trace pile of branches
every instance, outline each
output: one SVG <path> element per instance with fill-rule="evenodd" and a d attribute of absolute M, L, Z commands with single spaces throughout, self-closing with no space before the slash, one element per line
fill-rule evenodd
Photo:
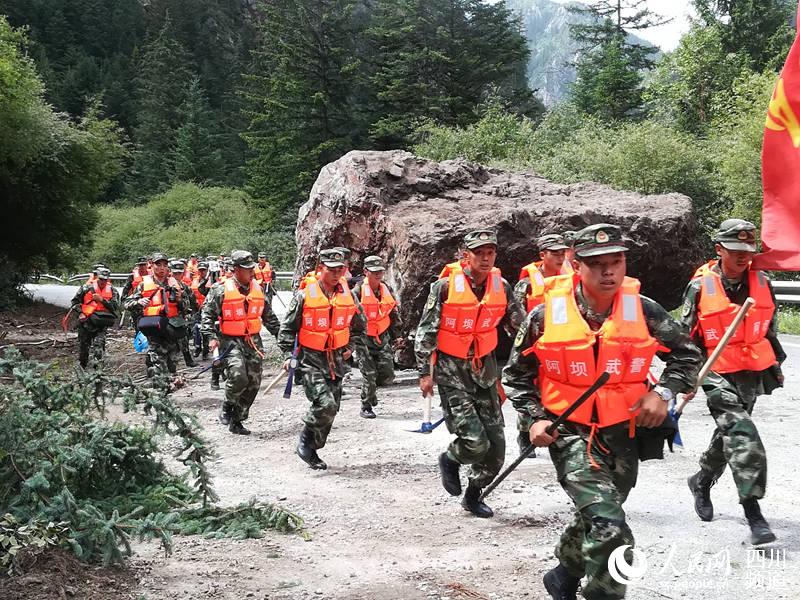
<path fill-rule="evenodd" d="M 202 436 L 196 418 L 181 411 L 168 395 L 166 386 L 142 387 L 129 378 L 111 377 L 98 370 L 63 374 L 24 359 L 16 349 L 10 347 L 0 359 L 0 568 L 8 573 L 23 570 L 25 559 L 50 546 L 64 547 L 86 562 L 121 563 L 131 553 L 131 539 L 159 539 L 166 553 L 170 553 L 173 533 L 239 538 L 260 537 L 266 527 L 306 535 L 301 517 L 278 506 L 257 502 L 226 508 L 219 507 L 207 466 L 214 453 Z M 159 456 L 158 442 L 166 434 L 181 440 L 175 455 L 187 469 L 181 476 L 171 473 Z M 140 410 L 149 417 L 142 426 L 104 419 L 107 403 L 119 401 L 126 412 Z"/>

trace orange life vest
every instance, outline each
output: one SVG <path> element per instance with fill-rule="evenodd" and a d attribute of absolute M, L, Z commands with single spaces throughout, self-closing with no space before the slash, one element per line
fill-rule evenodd
<path fill-rule="evenodd" d="M 254 270 L 254 275 L 257 280 L 263 285 L 265 285 L 272 282 L 273 278 L 273 272 L 270 263 L 267 261 L 263 267 L 257 265 Z"/>
<path fill-rule="evenodd" d="M 449 277 L 452 271 L 458 269 L 463 270 L 467 266 L 467 262 L 463 260 L 450 263 L 446 264 L 443 268 L 438 277 L 439 279 L 443 279 Z"/>
<path fill-rule="evenodd" d="M 190 286 L 192 282 L 192 274 L 187 270 L 185 270 L 180 280 L 188 286 Z"/>
<path fill-rule="evenodd" d="M 139 269 L 135 267 L 132 272 L 132 290 L 135 290 L 143 280 L 144 276 L 140 274 Z"/>
<path fill-rule="evenodd" d="M 97 279 L 97 278 L 96 274 L 92 273 L 89 277 L 85 283 L 85 285 L 90 285 L 94 283 Z"/>
<path fill-rule="evenodd" d="M 189 263 L 187 265 L 187 271 L 190 275 L 192 278 L 198 271 L 198 263 L 197 259 L 190 259 Z"/>
<path fill-rule="evenodd" d="M 112 286 L 109 281 L 105 287 L 101 289 L 96 280 L 91 283 L 93 289 L 86 292 L 84 295 L 81 307 L 82 314 L 88 317 L 95 312 L 110 312 L 102 303 L 93 301 L 93 294 L 99 294 L 104 300 L 109 300 L 113 297 Z"/>
<path fill-rule="evenodd" d="M 143 316 L 165 316 L 169 318 L 179 316 L 179 308 L 177 303 L 169 301 L 167 291 L 155 282 L 152 276 L 148 276 L 143 279 L 143 285 L 142 298 L 150 298 L 151 301 L 149 305 L 143 309 Z M 170 276 L 167 280 L 167 286 L 171 287 L 177 290 L 180 289 L 180 284 L 174 277 Z"/>
<path fill-rule="evenodd" d="M 345 281 L 339 281 L 344 291 L 338 292 L 329 300 L 323 291 L 317 278 L 312 276 L 305 276 L 304 301 L 301 327 L 298 338 L 299 344 L 303 347 L 319 351 L 326 351 L 333 350 L 346 346 L 349 342 L 350 335 L 349 328 L 352 320 L 357 310 L 351 293 Z"/>
<path fill-rule="evenodd" d="M 531 349 L 524 353 L 535 352 L 540 362 L 539 378 L 542 405 L 553 414 L 560 415 L 605 371 L 610 375 L 609 381 L 571 415 L 568 420 L 590 426 L 606 427 L 630 420 L 637 415 L 628 410 L 648 391 L 647 376 L 650 365 L 658 349 L 658 341 L 650 335 L 644 316 L 639 294 L 640 284 L 637 279 L 626 277 L 614 300 L 611 314 L 597 332 L 592 331 L 580 312 L 575 298 L 572 276 L 564 275 L 546 279 L 544 332 Z"/>
<path fill-rule="evenodd" d="M 191 289 L 196 299 L 198 306 L 202 307 L 205 300 L 205 296 L 199 292 L 199 287 L 201 279 L 199 276 L 195 276 L 192 281 L 191 285 Z"/>
<path fill-rule="evenodd" d="M 497 329 L 507 310 L 507 299 L 500 270 L 494 267 L 489 274 L 483 300 L 478 301 L 459 263 L 450 269 L 448 279 L 448 295 L 443 305 L 437 341 L 438 351 L 463 359 L 468 358 L 472 349 L 474 359 L 485 357 L 496 348 L 498 340 Z"/>
<path fill-rule="evenodd" d="M 540 269 L 544 261 L 536 261 L 523 267 L 520 272 L 519 279 L 529 278 L 530 282 L 530 288 L 526 298 L 526 309 L 528 313 L 544 301 L 545 282 L 545 277 Z M 566 259 L 562 266 L 560 274 L 563 275 L 572 274 L 573 270 Z"/>
<path fill-rule="evenodd" d="M 261 317 L 265 306 L 265 300 L 263 292 L 257 281 L 251 279 L 249 292 L 246 297 L 240 292 L 238 282 L 233 278 L 229 278 L 224 285 L 224 294 L 221 313 L 219 320 L 222 335 L 237 337 L 252 336 L 260 333 L 262 325 Z"/>
<path fill-rule="evenodd" d="M 360 300 L 365 312 L 367 320 L 367 335 L 379 339 L 382 334 L 389 328 L 391 320 L 390 315 L 392 311 L 397 305 L 397 301 L 393 298 L 387 285 L 381 282 L 380 286 L 381 296 L 380 300 L 377 299 L 367 280 L 362 283 L 361 290 Z"/>
<path fill-rule="evenodd" d="M 777 360 L 771 344 L 765 337 L 774 314 L 775 308 L 765 274 L 758 270 L 748 270 L 749 295 L 755 300 L 755 305 L 751 308 L 712 368 L 717 373 L 731 373 L 741 371 L 762 371 L 776 364 Z M 711 351 L 717 346 L 727 328 L 732 322 L 741 306 L 730 301 L 724 289 L 720 275 L 710 268 L 717 261 L 712 261 L 698 270 L 701 284 L 698 306 L 698 327 L 702 334 L 706 348 Z"/>

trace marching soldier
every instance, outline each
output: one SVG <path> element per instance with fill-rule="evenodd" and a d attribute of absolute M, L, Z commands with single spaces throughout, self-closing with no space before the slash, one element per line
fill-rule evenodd
<path fill-rule="evenodd" d="M 79 288 L 71 303 L 73 309 L 79 310 L 78 338 L 79 342 L 79 363 L 84 369 L 88 366 L 91 352 L 93 361 L 98 362 L 102 359 L 105 349 L 106 331 L 116 320 L 120 304 L 119 294 L 109 280 L 110 272 L 107 268 L 99 267 L 96 272 L 96 277 L 93 282 L 85 284 Z"/>
<path fill-rule="evenodd" d="M 170 268 L 172 275 L 183 289 L 183 294 L 186 300 L 185 306 L 187 310 L 180 315 L 184 321 L 182 328 L 185 333 L 178 340 L 178 344 L 187 367 L 194 367 L 196 364 L 191 355 L 189 345 L 189 336 L 191 335 L 190 324 L 194 321 L 194 317 L 199 311 L 199 307 L 197 303 L 195 295 L 190 286 L 186 282 L 186 269 L 185 264 L 182 259 L 176 259 L 170 263 Z"/>
<path fill-rule="evenodd" d="M 608 561 L 613 549 L 635 543 L 622 506 L 636 481 L 641 443 L 656 436 L 660 454 L 665 436 L 656 430 L 666 418 L 669 401 L 678 393 L 692 389 L 701 365 L 701 354 L 682 327 L 657 302 L 639 294 L 639 281 L 626 276 L 626 248 L 619 226 L 598 223 L 576 233 L 574 269 L 576 273 L 546 280 L 544 302 L 529 313 L 517 334 L 512 353 L 503 374 L 503 383 L 514 389 L 515 402 L 526 405 L 533 419 L 529 436 L 533 446 L 548 447 L 560 483 L 575 506 L 574 521 L 565 529 L 555 551 L 560 564 L 545 575 L 544 584 L 552 598 L 562 600 L 574 599 L 582 576 L 589 578 L 582 592 L 586 599 L 623 599 L 626 587 L 609 576 Z M 545 431 L 604 371 L 610 374 L 609 382 L 574 412 L 551 436 Z M 647 376 L 651 360 L 657 354 L 667 363 L 657 386 L 649 391 Z M 642 458 L 651 458 L 642 445 Z M 659 352 L 659 345 L 669 349 L 669 353 Z"/>
<path fill-rule="evenodd" d="M 226 381 L 225 394 L 219 418 L 222 424 L 228 425 L 230 433 L 249 436 L 250 432 L 243 424 L 256 397 L 261 383 L 263 356 L 263 346 L 260 334 L 262 323 L 273 336 L 278 334 L 280 323 L 265 299 L 263 291 L 252 274 L 256 265 L 250 252 L 237 250 L 232 252 L 231 258 L 234 268 L 231 276 L 223 284 L 214 286 L 205 298 L 201 322 L 201 334 L 211 337 L 209 347 L 227 353 L 225 360 Z"/>
<path fill-rule="evenodd" d="M 398 305 L 393 291 L 389 285 L 383 282 L 385 271 L 385 262 L 378 256 L 367 256 L 364 261 L 364 280 L 353 288 L 353 294 L 363 307 L 367 323 L 366 336 L 356 338 L 356 351 L 358 366 L 363 378 L 361 397 L 361 417 L 371 419 L 376 417 L 372 408 L 378 404 L 376 387 L 390 385 L 394 378 L 394 347 L 398 341 L 401 324 Z"/>
<path fill-rule="evenodd" d="M 151 274 L 148 268 L 148 261 L 146 257 L 139 257 L 135 266 L 123 287 L 121 296 L 123 300 L 133 291 L 134 291 L 143 280 L 143 278 Z"/>
<path fill-rule="evenodd" d="M 179 352 L 178 338 L 185 335 L 185 321 L 182 316 L 188 302 L 182 286 L 170 273 L 167 256 L 161 253 L 156 253 L 152 255 L 153 275 L 144 277 L 142 282 L 124 301 L 125 308 L 132 312 L 140 310 L 142 315 L 137 324 L 138 328 L 147 336 L 149 345 L 148 356 L 148 376 L 155 378 L 159 384 L 166 383 L 170 375 L 177 372 L 176 359 Z"/>
<path fill-rule="evenodd" d="M 364 335 L 365 322 L 360 304 L 353 296 L 343 276 L 345 265 L 345 254 L 335 248 L 320 251 L 318 271 L 306 275 L 304 288 L 296 293 L 290 302 L 279 333 L 278 344 L 287 359 L 283 367 L 288 370 L 289 362 L 295 348 L 298 348 L 298 368 L 302 376 L 303 387 L 310 404 L 296 450 L 299 457 L 313 469 L 326 469 L 327 465 L 316 452 L 324 446 L 341 403 L 342 391 L 342 380 L 346 372 L 345 362 L 353 355 L 354 338 Z"/>
<path fill-rule="evenodd" d="M 468 487 L 461 502 L 465 510 L 484 518 L 493 516 L 493 511 L 479 499 L 481 491 L 499 472 L 503 465 L 505 452 L 504 424 L 499 393 L 499 372 L 494 352 L 498 341 L 498 328 L 504 326 L 512 336 L 525 316 L 514 299 L 511 287 L 494 266 L 497 252 L 497 237 L 493 231 L 481 230 L 468 233 L 464 239 L 465 252 L 462 261 L 449 265 L 449 275 L 433 283 L 416 333 L 415 350 L 420 376 L 419 386 L 425 396 L 432 395 L 434 380 L 437 384 L 448 430 L 457 437 L 438 458 L 443 487 L 453 496 L 461 495 L 462 488 L 458 469 L 463 464 L 471 465 Z"/>
<path fill-rule="evenodd" d="M 540 237 L 537 241 L 540 259 L 525 266 L 521 270 L 519 280 L 514 289 L 514 296 L 518 303 L 525 308 L 526 314 L 543 302 L 545 278 L 571 273 L 571 268 L 565 260 L 565 254 L 569 247 L 566 243 L 564 237 L 558 234 L 548 234 Z M 529 431 L 532 420 L 531 416 L 525 412 L 524 407 L 513 404 L 518 413 L 517 422 L 518 435 L 517 442 L 521 454 L 530 446 Z M 536 452 L 532 452 L 529 457 L 534 458 Z"/>
<path fill-rule="evenodd" d="M 267 254 L 261 251 L 258 255 L 258 263 L 255 269 L 255 276 L 257 280 L 262 287 L 270 305 L 275 294 L 275 289 L 273 284 L 274 272 L 270 264 L 267 260 Z"/>
<path fill-rule="evenodd" d="M 193 278 L 190 288 L 195 298 L 198 310 L 195 314 L 193 326 L 194 350 L 194 357 L 198 357 L 202 353 L 202 360 L 208 359 L 209 349 L 209 336 L 204 336 L 200 333 L 201 311 L 206 297 L 211 288 L 208 263 L 205 261 L 199 261 L 197 267 L 197 271 Z"/>
<path fill-rule="evenodd" d="M 757 503 L 766 494 L 767 460 L 764 446 L 751 416 L 757 397 L 782 386 L 784 380 L 780 365 L 786 357 L 777 336 L 775 296 L 770 281 L 762 271 L 751 269 L 749 265 L 756 251 L 756 228 L 752 223 L 739 219 L 728 219 L 721 224 L 714 239 L 718 258 L 701 267 L 686 289 L 682 317 L 683 322 L 703 351 L 709 353 L 713 350 L 747 297 L 752 297 L 756 302 L 702 383 L 708 407 L 716 424 L 709 446 L 700 458 L 699 471 L 689 478 L 688 484 L 695 501 L 695 510 L 702 521 L 710 521 L 714 517 L 710 490 L 729 464 L 750 530 L 752 544 L 762 544 L 776 540 Z"/>

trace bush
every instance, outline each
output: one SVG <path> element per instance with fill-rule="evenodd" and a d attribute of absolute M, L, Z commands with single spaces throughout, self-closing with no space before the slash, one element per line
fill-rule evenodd
<path fill-rule="evenodd" d="M 138 256 L 158 251 L 174 256 L 186 257 L 195 252 L 205 255 L 230 254 L 232 249 L 246 249 L 256 252 L 264 250 L 279 268 L 288 268 L 294 261 L 294 240 L 285 234 L 258 231 L 254 223 L 259 221 L 253 213 L 250 196 L 238 189 L 215 187 L 201 187 L 192 183 L 179 183 L 166 192 L 153 198 L 144 205 L 123 207 L 104 207 L 100 209 L 100 220 L 96 230 L 94 246 L 84 266 L 88 268 L 95 262 L 103 262 L 115 270 L 128 271 Z"/>

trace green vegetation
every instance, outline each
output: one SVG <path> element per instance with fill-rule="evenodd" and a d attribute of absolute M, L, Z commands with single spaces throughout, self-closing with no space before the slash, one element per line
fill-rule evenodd
<path fill-rule="evenodd" d="M 56 545 L 70 550 L 80 559 L 91 562 L 120 563 L 130 552 L 131 538 L 158 538 L 169 552 L 172 533 L 201 534 L 210 537 L 260 537 L 265 528 L 304 533 L 300 517 L 277 506 L 254 502 L 226 509 L 212 504 L 217 500 L 206 465 L 213 452 L 201 435 L 196 420 L 180 410 L 162 388 L 144 389 L 125 379 L 110 377 L 100 372 L 80 372 L 60 377 L 46 367 L 24 360 L 14 348 L 0 359 L 0 517 L 0 568 L 10 572 L 18 568 L 20 557 Z M 106 404 L 121 398 L 125 411 L 141 410 L 152 418 L 152 427 L 102 420 Z M 175 456 L 188 470 L 184 475 L 174 475 L 158 457 L 160 434 L 175 436 L 181 441 Z"/>
<path fill-rule="evenodd" d="M 780 333 L 795 335 L 800 335 L 800 308 L 792 307 L 781 307 L 778 314 L 778 328 Z"/>

